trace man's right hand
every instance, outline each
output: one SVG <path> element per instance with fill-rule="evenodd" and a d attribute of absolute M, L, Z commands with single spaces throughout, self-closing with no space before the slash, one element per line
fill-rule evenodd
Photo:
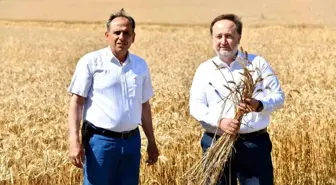
<path fill-rule="evenodd" d="M 73 141 L 75 142 L 70 142 L 69 153 L 69 158 L 72 164 L 77 167 L 79 168 L 83 168 L 84 156 L 84 151 L 82 145 L 77 141 Z"/>
<path fill-rule="evenodd" d="M 240 128 L 240 124 L 237 120 L 228 118 L 225 118 L 221 119 L 219 126 L 220 129 L 226 133 L 230 135 L 236 135 L 238 132 Z"/>
<path fill-rule="evenodd" d="M 85 102 L 85 98 L 81 96 L 74 94 L 73 94 L 70 101 L 69 112 L 69 119 L 68 117 L 69 125 L 69 158 L 72 164 L 79 168 L 83 168 L 84 155 L 84 151 L 82 146 L 79 140 L 80 122 L 82 119 L 83 111 L 83 107 Z"/>

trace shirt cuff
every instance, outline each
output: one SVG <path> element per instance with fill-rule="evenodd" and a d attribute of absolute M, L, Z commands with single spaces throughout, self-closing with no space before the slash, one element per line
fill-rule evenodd
<path fill-rule="evenodd" d="M 261 101 L 262 105 L 263 103 L 263 109 L 259 112 L 263 112 L 263 111 L 268 109 L 269 105 L 268 106 L 268 101 L 262 100 L 258 100 Z"/>

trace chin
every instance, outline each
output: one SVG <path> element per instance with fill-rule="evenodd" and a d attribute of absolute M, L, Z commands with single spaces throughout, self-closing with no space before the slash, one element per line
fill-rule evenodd
<path fill-rule="evenodd" d="M 228 51 L 224 52 L 219 52 L 219 55 L 222 57 L 228 58 L 233 57 L 235 53 L 231 51 Z"/>
<path fill-rule="evenodd" d="M 220 50 L 216 52 L 222 57 L 225 58 L 231 58 L 235 56 L 238 50 L 238 46 L 232 50 L 229 51 L 225 50 Z"/>
<path fill-rule="evenodd" d="M 116 50 L 121 51 L 126 50 L 126 48 L 121 46 L 118 46 L 116 49 Z"/>

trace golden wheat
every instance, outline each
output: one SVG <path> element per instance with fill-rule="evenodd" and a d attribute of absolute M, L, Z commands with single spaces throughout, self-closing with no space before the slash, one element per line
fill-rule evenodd
<path fill-rule="evenodd" d="M 88 52 L 106 46 L 103 36 L 104 24 L 83 24 L 20 22 L 12 22 L 0 21 L 0 57 L 2 64 L 0 68 L 0 184 L 37 185 L 54 184 L 79 184 L 82 178 L 81 171 L 71 166 L 67 158 L 67 112 L 69 98 L 66 91 L 79 57 Z M 331 27 L 289 26 L 269 26 L 250 26 L 245 29 L 242 43 L 248 51 L 262 55 L 269 61 L 279 78 L 286 95 L 285 107 L 274 114 L 269 131 L 273 142 L 273 155 L 275 179 L 276 184 L 336 184 L 336 132 L 334 128 L 336 116 L 335 106 L 336 58 L 336 29 Z M 202 129 L 198 123 L 190 117 L 188 108 L 189 90 L 196 67 L 202 62 L 214 55 L 210 43 L 210 38 L 207 27 L 197 26 L 141 25 L 136 28 L 137 34 L 136 41 L 130 50 L 146 59 L 150 67 L 156 97 L 151 100 L 155 130 L 161 154 L 159 162 L 155 166 L 147 167 L 144 162 L 146 155 L 145 151 L 146 141 L 143 140 L 141 175 L 141 184 L 150 185 L 183 185 L 182 175 L 201 157 L 201 149 L 199 145 Z"/>

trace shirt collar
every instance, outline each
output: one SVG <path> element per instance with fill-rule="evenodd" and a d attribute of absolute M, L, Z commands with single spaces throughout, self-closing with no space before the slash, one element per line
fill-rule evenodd
<path fill-rule="evenodd" d="M 229 66 L 219 58 L 219 56 L 214 57 L 213 62 L 217 65 L 219 69 L 226 68 L 231 68 L 231 69 L 235 67 L 238 63 L 240 68 L 241 66 L 237 58 L 239 57 L 243 58 L 244 56 L 244 54 L 240 51 L 238 51 L 237 56 L 234 61 L 229 65 L 231 66 Z"/>
<path fill-rule="evenodd" d="M 108 61 L 111 62 L 115 61 L 116 63 L 120 64 L 120 62 L 118 58 L 112 53 L 111 48 L 112 47 L 108 46 L 105 51 L 105 56 Z M 130 56 L 130 52 L 128 52 L 127 57 L 124 63 L 122 64 L 125 65 L 131 62 Z"/>
<path fill-rule="evenodd" d="M 227 68 L 228 66 L 226 63 L 220 60 L 219 56 L 217 56 L 213 58 L 212 62 L 215 64 L 216 68 L 222 69 L 223 68 Z"/>

